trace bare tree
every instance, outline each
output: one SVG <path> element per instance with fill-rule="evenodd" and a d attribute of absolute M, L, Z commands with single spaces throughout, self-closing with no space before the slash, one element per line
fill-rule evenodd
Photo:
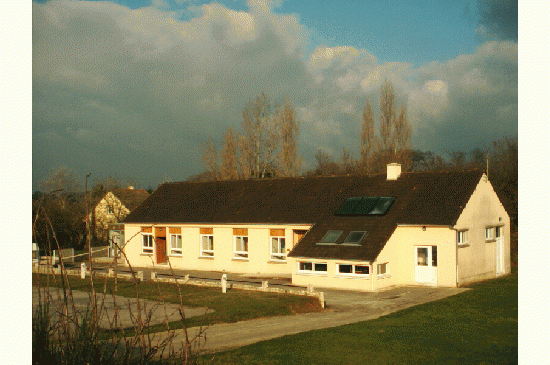
<path fill-rule="evenodd" d="M 299 131 L 298 123 L 296 119 L 296 114 L 294 109 L 287 101 L 278 113 L 279 117 L 279 123 L 281 143 L 279 158 L 279 171 L 281 176 L 297 176 L 301 167 L 301 159 L 297 154 L 297 138 Z"/>
<path fill-rule="evenodd" d="M 237 179 L 239 176 L 238 165 L 237 140 L 234 131 L 232 127 L 228 127 L 225 132 L 221 154 L 220 179 L 226 180 Z"/>
<path fill-rule="evenodd" d="M 396 115 L 397 105 L 394 87 L 387 79 L 381 87 L 380 96 L 380 129 L 379 127 L 380 137 L 378 145 L 377 158 L 378 163 L 377 170 L 382 172 L 385 168 L 385 165 L 392 162 L 400 162 L 407 170 L 411 165 L 411 154 L 410 147 L 411 129 L 406 112 L 406 107 L 402 105 L 398 116 Z"/>
<path fill-rule="evenodd" d="M 403 168 L 408 170 L 411 166 L 411 150 L 410 145 L 411 133 L 411 127 L 408 120 L 406 112 L 406 108 L 403 104 L 398 117 L 395 121 L 394 132 L 394 157 L 403 167 Z"/>
<path fill-rule="evenodd" d="M 356 172 L 357 167 L 357 163 L 353 157 L 350 151 L 344 147 L 342 151 L 341 159 L 339 169 L 341 174 L 352 174 Z"/>
<path fill-rule="evenodd" d="M 247 165 L 251 166 L 251 176 L 256 177 L 260 177 L 265 175 L 269 166 L 273 166 L 275 153 L 279 143 L 279 134 L 273 119 L 273 108 L 267 95 L 264 93 L 249 102 L 243 111 L 242 130 L 245 138 L 242 142 L 243 148 L 247 153 Z"/>
<path fill-rule="evenodd" d="M 338 163 L 336 163 L 331 155 L 325 151 L 319 149 L 315 154 L 315 158 L 317 163 L 317 165 L 312 175 L 322 175 L 320 176 L 336 175 L 340 173 L 340 168 Z"/>
<path fill-rule="evenodd" d="M 378 142 L 375 132 L 374 125 L 374 120 L 372 110 L 369 101 L 367 100 L 363 109 L 362 118 L 362 123 L 360 139 L 361 139 L 360 154 L 360 163 L 361 167 L 365 172 L 369 173 L 373 172 L 373 155 L 377 146 Z"/>
<path fill-rule="evenodd" d="M 380 104 L 380 151 L 387 159 L 391 159 L 391 155 L 394 150 L 394 136 L 395 114 L 395 94 L 393 86 L 387 79 L 381 87 Z"/>
<path fill-rule="evenodd" d="M 202 159 L 206 169 L 206 171 L 210 172 L 217 181 L 219 179 L 219 175 L 218 154 L 211 135 L 206 142 L 202 149 Z"/>

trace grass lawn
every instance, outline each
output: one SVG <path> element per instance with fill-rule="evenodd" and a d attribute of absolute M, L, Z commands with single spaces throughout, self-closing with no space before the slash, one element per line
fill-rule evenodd
<path fill-rule="evenodd" d="M 188 328 L 195 326 L 219 323 L 228 323 L 257 318 L 310 312 L 322 310 L 317 298 L 301 296 L 258 292 L 232 289 L 223 295 L 220 288 L 201 287 L 190 285 L 180 285 L 181 294 L 184 306 L 195 307 L 207 307 L 215 311 L 204 316 L 191 317 L 186 320 Z M 157 283 L 146 281 L 138 284 L 138 290 L 140 298 L 179 304 L 178 291 L 174 283 Z M 136 290 L 132 281 L 118 279 L 117 295 L 130 298 L 135 298 Z M 68 275 L 71 290 L 90 291 L 91 287 L 89 277 L 83 280 L 76 276 Z M 106 293 L 111 294 L 113 290 L 114 278 L 94 278 L 95 291 L 102 294 L 106 284 Z M 40 275 L 40 286 L 61 286 L 60 275 Z M 170 329 L 182 328 L 181 321 L 170 322 Z M 151 332 L 166 330 L 164 325 L 151 326 Z M 33 285 L 37 284 L 37 276 L 33 275 Z"/>
<path fill-rule="evenodd" d="M 357 364 L 361 363 L 378 364 L 513 364 L 518 362 L 518 290 L 517 273 L 504 277 L 473 285 L 470 291 L 438 301 L 414 307 L 374 320 L 338 327 L 302 333 L 262 342 L 227 352 L 203 357 L 205 361 L 213 360 L 215 364 Z"/>

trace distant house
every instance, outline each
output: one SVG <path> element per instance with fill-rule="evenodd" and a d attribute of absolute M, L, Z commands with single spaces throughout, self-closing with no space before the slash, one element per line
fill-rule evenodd
<path fill-rule="evenodd" d="M 149 195 L 148 191 L 141 189 L 135 189 L 131 186 L 124 189 L 114 189 L 106 193 L 95 206 L 93 212 L 93 220 L 96 236 L 104 240 L 108 240 L 109 228 L 110 225 L 121 222 L 130 212 L 141 204 Z"/>
<path fill-rule="evenodd" d="M 235 181 L 165 183 L 124 219 L 123 228 L 126 239 L 125 253 L 133 266 L 166 265 L 169 259 L 172 267 L 180 269 L 220 271 L 248 274 L 291 275 L 293 284 L 370 291 L 396 285 L 427 285 L 451 287 L 510 273 L 510 219 L 483 171 L 403 173 L 399 164 L 390 164 L 385 175 L 255 179 Z"/>

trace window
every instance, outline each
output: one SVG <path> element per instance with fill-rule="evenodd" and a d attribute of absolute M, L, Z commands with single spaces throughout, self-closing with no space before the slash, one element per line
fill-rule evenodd
<path fill-rule="evenodd" d="M 496 238 L 500 238 L 502 235 L 502 227 L 498 226 L 500 227 L 495 227 L 495 236 Z"/>
<path fill-rule="evenodd" d="M 114 214 L 114 211 L 112 206 L 108 205 L 107 208 L 107 214 L 112 214 L 110 215 Z"/>
<path fill-rule="evenodd" d="M 493 240 L 494 238 L 494 227 L 490 227 L 485 229 L 485 238 L 488 242 L 488 240 Z"/>
<path fill-rule="evenodd" d="M 437 267 L 437 246 L 432 246 L 432 267 Z"/>
<path fill-rule="evenodd" d="M 234 236 L 234 258 L 237 259 L 248 259 L 248 236 Z"/>
<path fill-rule="evenodd" d="M 355 276 L 368 277 L 370 273 L 370 266 L 366 265 L 341 264 L 338 264 L 338 275 L 341 276 Z"/>
<path fill-rule="evenodd" d="M 286 254 L 285 237 L 271 237 L 271 260 L 278 260 L 282 261 L 286 260 Z"/>
<path fill-rule="evenodd" d="M 201 252 L 200 250 L 201 257 L 212 257 L 214 256 L 213 235 L 201 235 Z"/>
<path fill-rule="evenodd" d="M 170 237 L 170 254 L 172 255 L 176 255 L 181 256 L 182 254 L 182 235 L 180 234 L 171 234 Z"/>
<path fill-rule="evenodd" d="M 359 244 L 362 240 L 365 237 L 366 233 L 365 231 L 353 231 L 349 233 L 349 234 L 343 242 L 343 244 Z"/>
<path fill-rule="evenodd" d="M 326 274 L 327 272 L 327 263 L 309 262 L 298 262 L 298 273 L 313 274 Z"/>
<path fill-rule="evenodd" d="M 343 231 L 329 230 L 321 240 L 320 243 L 336 243 L 336 242 L 339 238 L 342 235 Z"/>
<path fill-rule="evenodd" d="M 458 245 L 466 245 L 467 243 L 467 231 L 465 230 L 463 231 L 458 231 L 457 234 L 457 241 Z"/>
<path fill-rule="evenodd" d="M 377 267 L 377 276 L 380 277 L 386 277 L 388 276 L 387 271 L 387 263 L 383 263 L 385 264 L 378 264 Z"/>
<path fill-rule="evenodd" d="M 357 216 L 374 215 L 384 215 L 389 209 L 395 200 L 395 197 L 353 197 L 345 200 L 335 214 L 338 215 L 348 216 L 353 215 Z"/>
<path fill-rule="evenodd" d="M 150 233 L 146 233 L 142 232 L 142 252 L 148 254 L 152 254 L 153 252 L 153 235 Z"/>

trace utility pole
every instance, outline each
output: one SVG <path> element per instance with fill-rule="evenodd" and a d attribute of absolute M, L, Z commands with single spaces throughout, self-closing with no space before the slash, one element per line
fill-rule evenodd
<path fill-rule="evenodd" d="M 87 182 L 88 178 L 92 175 L 91 174 L 90 172 L 85 178 L 85 198 L 86 220 L 86 232 L 87 236 L 86 241 L 88 247 L 89 259 L 90 274 L 91 274 L 92 266 L 91 244 L 90 229 L 90 222 L 88 202 Z"/>

